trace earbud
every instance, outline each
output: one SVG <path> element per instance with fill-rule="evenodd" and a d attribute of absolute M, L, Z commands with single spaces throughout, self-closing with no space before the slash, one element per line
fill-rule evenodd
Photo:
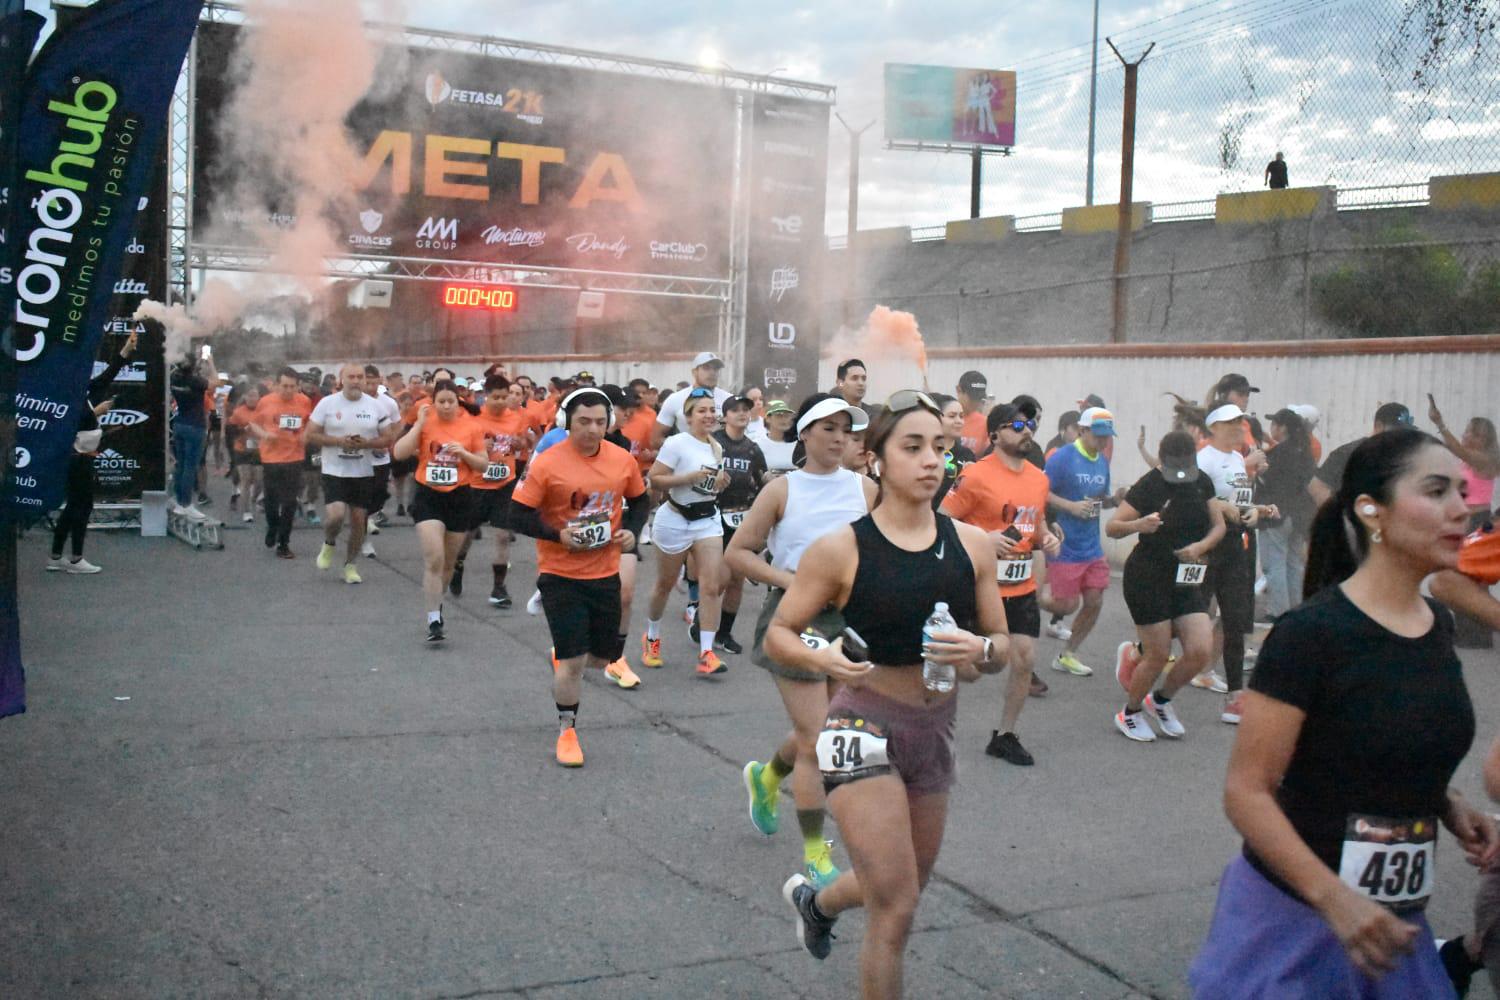
<path fill-rule="evenodd" d="M 879 461 L 871 462 L 871 471 L 874 478 L 879 478 L 881 474 L 881 469 Z"/>
<path fill-rule="evenodd" d="M 1361 509 L 1361 513 L 1367 516 L 1375 516 L 1377 513 L 1377 509 L 1375 505 L 1371 504 L 1366 504 Z"/>

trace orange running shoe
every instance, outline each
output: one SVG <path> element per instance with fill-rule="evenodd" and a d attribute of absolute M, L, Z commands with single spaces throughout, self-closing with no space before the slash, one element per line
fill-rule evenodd
<path fill-rule="evenodd" d="M 622 655 L 619 659 L 607 665 L 604 669 L 607 676 L 622 688 L 629 690 L 637 689 L 641 684 L 640 678 L 633 671 L 625 658 Z"/>
<path fill-rule="evenodd" d="M 696 668 L 697 674 L 701 677 L 707 677 L 727 672 L 727 667 L 712 650 L 700 654 Z"/>
<path fill-rule="evenodd" d="M 559 764 L 565 767 L 582 767 L 584 763 L 583 753 L 577 735 L 576 729 L 570 726 L 559 733 L 556 745 L 556 759 Z"/>
<path fill-rule="evenodd" d="M 642 647 L 642 662 L 644 667 L 653 668 L 660 668 L 663 664 L 661 652 L 661 638 L 653 639 L 643 635 L 641 643 Z"/>

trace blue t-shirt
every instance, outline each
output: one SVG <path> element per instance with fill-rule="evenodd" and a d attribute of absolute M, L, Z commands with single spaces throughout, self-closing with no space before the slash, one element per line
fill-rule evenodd
<path fill-rule="evenodd" d="M 1046 462 L 1045 471 L 1052 493 L 1071 501 L 1106 496 L 1110 490 L 1110 473 L 1108 461 L 1102 453 L 1091 459 L 1085 455 L 1079 441 L 1060 448 Z M 1068 563 L 1087 562 L 1103 558 L 1098 517 L 1079 518 L 1059 509 L 1056 518 L 1065 535 L 1060 553 L 1055 561 Z"/>
<path fill-rule="evenodd" d="M 534 454 L 539 455 L 568 437 L 568 431 L 563 428 L 554 427 L 543 436 L 534 448 Z"/>

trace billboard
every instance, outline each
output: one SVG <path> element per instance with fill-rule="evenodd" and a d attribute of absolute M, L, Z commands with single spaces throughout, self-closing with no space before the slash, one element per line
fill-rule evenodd
<path fill-rule="evenodd" d="M 412 47 L 384 49 L 379 92 L 366 95 L 345 120 L 351 142 L 362 160 L 349 182 L 350 202 L 328 221 L 349 253 L 720 278 L 728 274 L 736 104 L 733 92 L 723 88 L 568 66 Z M 196 71 L 194 223 L 201 240 L 243 244 L 246 222 L 293 225 L 290 191 L 265 204 L 226 207 L 241 177 L 220 140 L 231 96 L 236 36 L 242 27 L 207 22 L 199 28 Z"/>
<path fill-rule="evenodd" d="M 1015 140 L 1016 78 L 1014 71 L 889 63 L 885 65 L 885 136 L 888 141 L 1012 147 Z"/>

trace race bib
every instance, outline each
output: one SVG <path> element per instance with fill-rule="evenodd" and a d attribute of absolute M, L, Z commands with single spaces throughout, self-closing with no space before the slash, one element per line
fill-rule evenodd
<path fill-rule="evenodd" d="M 1205 581 L 1208 568 L 1206 564 L 1194 563 L 1180 563 L 1177 568 L 1175 583 L 1181 586 L 1198 586 Z"/>
<path fill-rule="evenodd" d="M 813 629 L 809 628 L 800 633 L 799 638 L 805 646 L 812 650 L 816 651 L 827 648 L 831 645 L 828 639 Z"/>
<path fill-rule="evenodd" d="M 999 560 L 997 567 L 997 578 L 1001 584 L 1019 584 L 1031 580 L 1033 567 L 1031 555 L 1029 555 L 1023 558 L 1003 558 Z"/>
<path fill-rule="evenodd" d="M 362 449 L 342 448 L 339 452 L 339 457 L 344 459 L 353 460 L 358 460 L 362 459 L 365 453 Z"/>
<path fill-rule="evenodd" d="M 737 510 L 735 511 L 722 511 L 721 515 L 724 526 L 730 530 L 735 530 L 741 525 L 747 512 L 743 510 Z"/>
<path fill-rule="evenodd" d="M 829 716 L 816 744 L 817 759 L 826 784 L 838 784 L 890 772 L 888 734 L 883 724 L 870 719 L 845 716 Z"/>
<path fill-rule="evenodd" d="M 244 451 L 258 451 L 259 443 L 259 439 L 252 434 L 247 433 L 242 437 Z"/>
<path fill-rule="evenodd" d="M 300 430 L 302 426 L 302 417 L 292 414 L 284 414 L 279 417 L 278 427 L 283 430 L 294 431 Z"/>
<path fill-rule="evenodd" d="M 1400 819 L 1354 814 L 1347 819 L 1339 873 L 1343 882 L 1365 897 L 1398 910 L 1424 909 L 1430 895 L 1434 874 L 1437 821 L 1435 817 L 1406 818 Z"/>
<path fill-rule="evenodd" d="M 488 464 L 484 470 L 482 477 L 484 480 L 498 482 L 506 480 L 510 477 L 510 470 L 508 466 L 503 463 L 492 462 Z"/>
<path fill-rule="evenodd" d="M 458 484 L 459 472 L 457 466 L 428 463 L 425 468 L 425 480 L 429 486 L 452 486 Z"/>
<path fill-rule="evenodd" d="M 1253 498 L 1253 488 L 1248 486 L 1242 486 L 1233 488 L 1232 504 L 1242 510 L 1246 510 L 1254 505 Z"/>
<path fill-rule="evenodd" d="M 706 495 L 714 495 L 718 492 L 717 483 L 719 468 L 715 467 L 705 467 L 703 476 L 691 486 L 692 491 Z"/>
<path fill-rule="evenodd" d="M 610 542 L 613 534 L 608 514 L 602 512 L 568 522 L 567 528 L 572 532 L 577 543 L 584 548 L 591 550 L 601 548 Z"/>
<path fill-rule="evenodd" d="M 370 455 L 373 463 L 384 463 L 387 459 L 387 452 L 383 450 L 371 450 Z"/>

